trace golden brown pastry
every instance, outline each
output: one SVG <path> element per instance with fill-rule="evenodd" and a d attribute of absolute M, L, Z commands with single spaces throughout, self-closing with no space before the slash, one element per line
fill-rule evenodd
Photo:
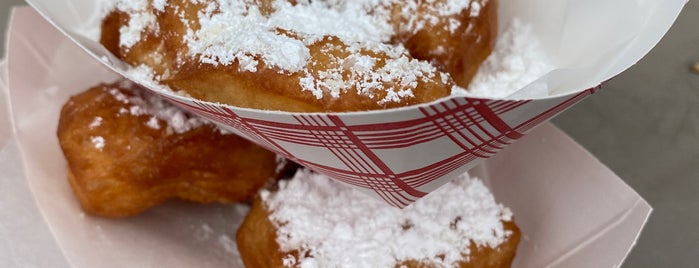
<path fill-rule="evenodd" d="M 337 112 L 384 109 L 428 102 L 448 96 L 456 85 L 466 87 L 481 63 L 491 52 L 497 29 L 497 2 L 493 0 L 457 1 L 453 0 L 369 1 L 239 0 L 223 5 L 217 0 L 197 1 L 173 0 L 161 5 L 161 1 L 148 1 L 143 5 L 135 5 L 135 0 L 118 0 L 132 5 L 119 5 L 103 19 L 101 43 L 117 56 L 133 66 L 147 66 L 158 81 L 176 91 L 183 91 L 195 98 L 242 107 L 301 112 Z"/>
<path fill-rule="evenodd" d="M 69 182 L 83 209 L 92 214 L 111 217 L 119 217 L 137 214 L 169 198 L 179 198 L 203 203 L 216 202 L 226 203 L 248 201 L 262 187 L 279 176 L 281 164 L 276 155 L 238 136 L 222 131 L 212 124 L 192 116 L 127 82 L 111 84 L 102 84 L 72 97 L 62 108 L 57 132 L 60 144 L 68 164 Z"/>
<path fill-rule="evenodd" d="M 394 27 L 396 34 L 392 39 L 393 43 L 403 44 L 414 58 L 430 62 L 440 70 L 449 74 L 457 85 L 466 89 L 480 65 L 491 53 L 497 37 L 498 21 L 497 14 L 498 0 L 476 0 L 458 1 L 466 5 L 460 6 L 452 0 L 417 1 L 407 1 L 409 5 L 415 3 L 415 8 L 405 8 L 406 1 L 389 1 L 392 12 L 391 23 Z M 459 11 L 445 14 L 445 8 L 452 6 L 462 7 Z"/>
<path fill-rule="evenodd" d="M 437 196 L 428 196 L 402 211 L 349 189 L 345 189 L 320 175 L 301 170 L 291 182 L 281 182 L 280 189 L 275 192 L 264 191 L 254 202 L 251 210 L 238 230 L 237 237 L 238 248 L 246 267 L 299 267 L 309 265 L 316 267 L 510 267 L 518 245 L 521 234 L 508 209 L 496 204 L 485 186 L 478 180 L 463 178 L 437 190 Z"/>

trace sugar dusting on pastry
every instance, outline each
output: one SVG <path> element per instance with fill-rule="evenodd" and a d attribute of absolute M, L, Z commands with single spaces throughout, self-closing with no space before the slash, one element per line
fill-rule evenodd
<path fill-rule="evenodd" d="M 392 13 L 389 8 L 396 0 L 377 1 L 373 0 L 338 1 L 297 1 L 296 6 L 286 1 L 272 1 L 275 12 L 266 16 L 261 14 L 259 8 L 243 1 L 212 1 L 199 17 L 200 28 L 196 31 L 189 30 L 186 37 L 190 53 L 197 56 L 204 63 L 225 65 L 237 61 L 244 70 L 255 71 L 263 65 L 276 66 L 285 71 L 301 71 L 309 57 L 307 45 L 316 41 L 321 37 L 330 35 L 338 37 L 349 45 L 348 51 L 369 49 L 397 55 L 408 54 L 403 47 L 384 45 L 396 31 L 387 22 Z M 492 55 L 483 64 L 466 92 L 456 87 L 452 94 L 494 98 L 506 97 L 553 69 L 539 46 L 536 38 L 529 27 L 515 20 L 499 37 Z M 388 94 L 379 103 L 400 102 L 402 98 L 412 96 L 410 85 L 415 84 L 420 75 L 432 75 L 438 71 L 426 62 L 401 58 L 385 65 L 392 67 L 373 70 L 377 60 L 360 55 L 342 60 L 342 67 L 315 74 L 306 72 L 299 82 L 302 89 L 312 92 L 318 100 L 327 94 L 337 99 L 349 85 L 355 85 L 359 94 L 371 95 L 375 89 L 388 90 Z M 168 1 L 153 1 L 150 5 L 144 0 L 104 0 L 106 8 L 116 8 L 132 15 L 129 24 L 121 29 L 121 45 L 130 46 L 136 43 L 146 28 L 155 26 L 150 10 L 163 11 Z M 429 24 L 435 24 L 439 16 L 447 16 L 466 10 L 473 16 L 477 16 L 488 0 L 470 1 L 445 1 L 436 5 L 419 21 L 412 15 L 418 7 L 417 1 L 403 1 L 398 15 L 407 21 L 398 31 L 416 32 Z M 153 82 L 152 70 L 136 67 L 130 76 L 139 81 Z M 389 79 L 398 79 L 405 87 L 395 90 L 383 87 L 381 82 Z M 293 30 L 299 36 L 293 37 L 278 33 L 276 29 Z M 454 21 L 449 28 L 458 29 L 458 21 Z M 363 75 L 368 69 L 373 75 Z M 450 75 L 441 73 L 445 80 Z"/>
<path fill-rule="evenodd" d="M 513 220 L 511 211 L 495 201 L 493 196 L 480 180 L 463 175 L 403 210 L 392 207 L 377 199 L 371 198 L 358 191 L 318 174 L 302 169 L 291 181 L 282 181 L 277 192 L 263 191 L 261 197 L 271 212 L 270 219 L 278 225 L 277 241 L 283 251 L 299 250 L 299 260 L 289 255 L 283 260 L 287 263 L 297 263 L 301 268 L 311 264 L 315 267 L 337 267 L 338 263 L 351 264 L 355 267 L 393 267 L 402 260 L 412 259 L 426 260 L 448 268 L 469 253 L 469 246 L 471 241 L 480 247 L 495 247 L 507 239 L 511 232 L 504 230 L 502 222 Z"/>
<path fill-rule="evenodd" d="M 103 118 L 99 116 L 96 116 L 93 120 L 89 125 L 88 127 L 91 129 L 92 129 L 101 125 L 102 124 Z"/>
<path fill-rule="evenodd" d="M 96 149 L 101 150 L 103 149 L 106 143 L 105 139 L 103 137 L 99 136 L 91 136 L 90 139 L 91 143 L 93 144 Z"/>
<path fill-rule="evenodd" d="M 437 70 L 427 62 L 409 58 L 407 50 L 401 46 L 384 45 L 394 33 L 392 27 L 388 23 L 390 13 L 371 9 L 367 1 L 301 1 L 294 5 L 286 1 L 276 1 L 272 4 L 275 10 L 267 16 L 263 15 L 258 7 L 241 2 L 225 5 L 219 1 L 212 1 L 203 13 L 199 14 L 199 30 L 189 30 L 186 37 L 190 55 L 199 57 L 202 63 L 228 65 L 237 62 L 242 71 L 254 72 L 263 66 L 272 66 L 291 73 L 299 72 L 304 74 L 299 82 L 301 89 L 312 92 L 317 99 L 323 99 L 328 94 L 333 98 L 339 98 L 347 89 L 356 88 L 356 93 L 360 95 L 372 96 L 376 90 L 387 91 L 387 96 L 377 101 L 381 104 L 388 102 L 400 102 L 405 97 L 413 97 L 412 91 L 423 77 L 434 77 Z M 317 73 L 309 72 L 306 66 L 313 63 L 308 46 L 313 44 L 328 36 L 336 38 L 346 46 L 344 49 L 349 56 L 345 58 L 330 57 L 332 62 L 337 62 L 336 66 Z M 391 56 L 387 58 L 379 58 L 358 53 L 363 50 Z M 383 85 L 389 81 L 397 81 L 399 88 L 388 88 Z M 291 31 L 293 36 L 279 31 Z M 377 9 L 388 7 L 372 5 Z M 331 47 L 335 50 L 343 47 Z"/>
<path fill-rule="evenodd" d="M 134 116 L 148 115 L 153 116 L 145 123 L 148 127 L 159 130 L 161 121 L 165 125 L 168 131 L 175 133 L 183 133 L 206 124 L 212 124 L 208 121 L 200 117 L 191 115 L 178 107 L 168 103 L 155 95 L 146 93 L 142 94 L 128 95 L 124 94 L 117 88 L 111 88 L 109 91 L 110 95 L 128 107 L 120 109 L 120 114 L 128 114 Z M 122 83 L 124 88 L 129 88 L 131 83 L 125 79 Z M 90 126 L 97 125 L 96 121 L 101 123 L 102 119 L 95 119 Z M 228 131 L 218 128 L 221 133 L 226 133 Z"/>
<path fill-rule="evenodd" d="M 184 37 L 187 48 L 188 57 L 196 58 L 201 64 L 220 65 L 235 65 L 243 72 L 256 72 L 263 68 L 274 68 L 281 72 L 301 75 L 298 84 L 303 91 L 308 91 L 318 99 L 337 98 L 348 93 L 371 97 L 379 105 L 390 103 L 402 103 L 406 100 L 415 98 L 413 91 L 423 82 L 436 77 L 447 83 L 449 75 L 438 70 L 430 62 L 412 58 L 403 45 L 393 43 L 393 37 L 407 33 L 414 34 L 428 26 L 441 25 L 453 33 L 459 28 L 468 32 L 473 27 L 461 27 L 461 22 L 455 16 L 464 12 L 476 18 L 489 0 L 456 1 L 450 0 L 431 2 L 427 4 L 417 0 L 401 1 L 397 0 L 317 1 L 301 0 L 297 1 L 271 0 L 266 8 L 255 6 L 255 1 L 229 1 L 217 0 L 211 1 L 189 0 L 189 3 L 205 6 L 197 15 L 196 21 L 189 21 L 183 10 L 177 10 L 184 24 L 189 26 Z M 120 28 L 120 46 L 130 48 L 139 42 L 145 32 L 159 33 L 156 15 L 165 10 L 171 4 L 164 0 L 153 1 L 139 0 L 104 0 L 107 7 L 113 7 L 129 15 L 128 23 Z M 310 55 L 308 46 L 330 36 L 339 39 L 351 55 L 357 51 L 363 51 L 363 58 L 348 57 L 330 59 L 338 64 L 321 72 L 312 72 L 308 66 L 317 63 Z M 390 55 L 367 60 L 367 54 Z M 377 99 L 376 91 L 387 92 Z"/>
<path fill-rule="evenodd" d="M 121 37 L 120 40 L 120 45 L 130 47 L 140 41 L 142 32 L 148 27 L 154 27 L 157 18 L 150 12 L 148 12 L 149 0 L 129 0 L 127 1 L 120 1 L 116 2 L 116 8 L 121 11 L 129 14 L 130 17 L 128 26 L 120 28 Z"/>

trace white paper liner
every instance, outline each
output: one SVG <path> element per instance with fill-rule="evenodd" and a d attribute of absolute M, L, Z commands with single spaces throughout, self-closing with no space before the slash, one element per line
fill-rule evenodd
<path fill-rule="evenodd" d="M 4 148 L 12 136 L 12 125 L 10 121 L 10 112 L 8 96 L 7 62 L 5 58 L 0 58 L 0 151 Z"/>
<path fill-rule="evenodd" d="M 65 161 L 60 151 L 55 133 L 59 109 L 68 96 L 84 90 L 98 82 L 113 80 L 116 76 L 55 31 L 30 8 L 15 9 L 10 37 L 10 93 L 18 142 L 27 179 L 39 206 L 65 256 L 74 267 L 240 267 L 233 242 L 236 225 L 245 212 L 234 206 L 204 206 L 171 201 L 134 218 L 114 220 L 88 216 L 82 212 L 67 183 Z M 474 174 L 486 180 L 498 200 L 511 208 L 524 235 L 513 267 L 618 267 L 632 247 L 650 212 L 648 204 L 615 175 L 563 133 L 548 124 L 544 124 L 475 170 Z"/>
<path fill-rule="evenodd" d="M 647 202 L 640 197 L 623 193 L 631 189 L 611 171 L 571 139 L 551 125 L 545 123 L 531 134 L 535 137 L 525 137 L 523 142 L 515 144 L 474 170 L 474 174 L 484 174 L 490 181 L 490 187 L 497 199 L 507 205 L 513 210 L 517 224 L 524 230 L 524 238 L 520 245 L 514 267 L 619 267 L 623 258 L 628 254 L 640 234 L 629 230 L 642 230 L 651 211 Z"/>

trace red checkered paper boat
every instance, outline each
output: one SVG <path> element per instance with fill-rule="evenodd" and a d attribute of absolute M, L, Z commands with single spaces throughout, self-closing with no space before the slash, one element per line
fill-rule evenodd
<path fill-rule="evenodd" d="M 555 68 L 534 82 L 539 85 L 545 84 L 548 91 L 544 96 L 489 99 L 454 96 L 431 103 L 390 110 L 346 113 L 296 113 L 254 110 L 201 101 L 153 88 L 161 96 L 192 112 L 232 128 L 234 132 L 307 167 L 354 186 L 397 207 L 403 207 L 424 196 L 458 174 L 465 172 L 483 160 L 493 156 L 538 125 L 565 110 L 594 92 L 600 84 L 634 64 L 655 45 L 669 28 L 684 4 L 685 0 L 655 0 L 639 3 L 633 0 L 611 1 L 558 1 L 554 4 L 547 1 L 515 1 L 501 0 L 499 13 L 501 25 L 508 25 L 515 19 L 532 26 L 534 32 L 552 59 Z M 31 5 L 63 32 L 94 56 L 118 72 L 124 74 L 128 67 L 108 52 L 98 43 L 80 34 L 86 22 L 95 21 L 98 1 L 84 0 L 27 0 Z"/>
<path fill-rule="evenodd" d="M 576 94 L 542 101 L 523 100 L 519 101 L 475 99 L 463 97 L 405 109 L 362 113 L 322 114 L 265 113 L 168 96 L 170 100 L 191 111 L 217 122 L 234 127 L 237 133 L 316 171 L 363 189 L 393 205 L 402 207 L 427 194 L 458 174 L 465 172 L 483 159 L 489 158 L 536 126 L 581 100 L 595 90 L 591 89 Z"/>

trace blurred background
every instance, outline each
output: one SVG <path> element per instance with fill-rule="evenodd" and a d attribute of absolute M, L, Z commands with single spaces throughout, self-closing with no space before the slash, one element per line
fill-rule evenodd
<path fill-rule="evenodd" d="M 663 40 L 640 62 L 604 85 L 603 89 L 553 120 L 555 124 L 571 136 L 635 189 L 653 206 L 654 210 L 638 242 L 622 267 L 697 267 L 699 248 L 699 70 L 692 71 L 692 66 L 699 61 L 699 0 L 691 0 Z M 10 225 L 20 228 L 20 224 L 0 224 L 0 234 L 17 231 L 32 232 L 25 245 L 0 245 L 0 249 L 12 249 L 13 253 L 0 253 L 0 264 L 14 263 L 11 259 L 22 255 L 39 257 L 44 254 L 31 246 L 43 243 L 54 243 L 47 230 L 11 230 Z M 24 4 L 23 0 L 0 0 L 0 29 L 5 29 L 11 6 Z M 0 33 L 0 43 L 4 44 L 4 36 Z M 0 49 L 0 55 L 4 55 L 4 45 Z M 53 262 L 51 267 L 63 266 Z M 42 218 L 35 213 L 37 221 Z"/>

